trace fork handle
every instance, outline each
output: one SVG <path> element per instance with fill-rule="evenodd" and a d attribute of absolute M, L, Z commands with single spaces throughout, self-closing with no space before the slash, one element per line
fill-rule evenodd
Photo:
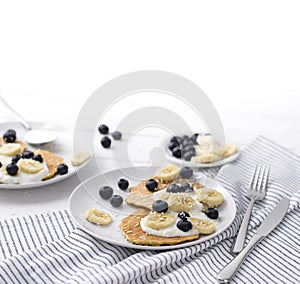
<path fill-rule="evenodd" d="M 246 212 L 244 216 L 243 220 L 238 233 L 234 246 L 232 249 L 232 252 L 237 253 L 241 252 L 243 249 L 246 236 L 250 218 L 251 216 L 252 210 L 255 200 L 253 199 L 251 199 Z"/>

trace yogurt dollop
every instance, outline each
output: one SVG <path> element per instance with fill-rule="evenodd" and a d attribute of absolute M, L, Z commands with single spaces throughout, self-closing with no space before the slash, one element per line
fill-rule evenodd
<path fill-rule="evenodd" d="M 190 231 L 185 232 L 177 228 L 177 222 L 182 219 L 177 217 L 178 213 L 170 210 L 166 213 L 169 213 L 175 217 L 175 222 L 170 226 L 166 228 L 154 229 L 147 226 L 147 216 L 141 219 L 140 224 L 143 231 L 150 234 L 158 236 L 167 237 L 177 237 L 194 235 L 199 233 L 197 229 L 193 227 Z M 198 218 L 204 220 L 212 222 L 217 226 L 219 221 L 213 221 L 206 216 L 201 210 L 203 205 L 198 201 L 196 194 L 196 189 L 190 193 L 185 193 L 192 197 L 195 203 L 195 206 L 193 210 L 189 211 L 190 217 Z M 168 198 L 167 197 L 171 195 L 179 194 L 181 193 L 168 193 L 165 188 L 164 190 L 156 191 L 153 195 L 154 200 L 158 200 L 163 199 L 168 202 Z"/>

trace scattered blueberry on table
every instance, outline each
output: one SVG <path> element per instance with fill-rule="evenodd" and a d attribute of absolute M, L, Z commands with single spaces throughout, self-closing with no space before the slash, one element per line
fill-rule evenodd
<path fill-rule="evenodd" d="M 114 140 L 121 140 L 122 136 L 122 133 L 119 131 L 113 131 L 115 132 L 111 133 L 111 137 L 112 136 Z"/>
<path fill-rule="evenodd" d="M 108 135 L 110 134 L 113 139 L 117 141 L 122 139 L 122 133 L 119 131 L 115 131 L 111 133 L 109 133 L 109 127 L 107 125 L 103 124 L 99 125 L 98 128 L 99 133 L 100 133 L 104 135 Z M 107 136 L 106 136 L 101 139 L 101 145 L 105 148 L 110 148 L 112 140 Z"/>
<path fill-rule="evenodd" d="M 98 130 L 100 133 L 105 135 L 109 133 L 109 127 L 103 124 L 101 124 L 100 126 L 99 124 Z"/>
<path fill-rule="evenodd" d="M 106 136 L 101 139 L 101 143 L 104 148 L 109 148 L 111 145 L 111 139 L 108 137 Z"/>

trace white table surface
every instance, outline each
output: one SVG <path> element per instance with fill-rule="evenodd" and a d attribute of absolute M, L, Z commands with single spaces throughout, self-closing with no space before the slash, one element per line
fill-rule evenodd
<path fill-rule="evenodd" d="M 300 113 L 298 109 L 300 105 L 300 91 L 295 91 L 280 89 L 272 89 L 235 85 L 217 85 L 199 81 L 199 85 L 205 91 L 215 105 L 221 117 L 226 133 L 241 145 L 245 145 L 259 134 L 264 135 L 300 155 L 300 136 L 299 132 L 300 118 Z M 0 219 L 28 214 L 34 214 L 54 210 L 67 208 L 67 201 L 70 194 L 80 182 L 76 175 L 59 183 L 38 188 L 13 190 L 5 189 L 0 189 Z M 7 96 L 7 100 L 28 120 L 50 122 L 62 126 L 72 131 L 78 113 L 89 94 L 82 95 L 78 93 L 74 95 L 57 96 L 47 95 L 31 95 L 15 94 Z M 115 168 L 113 161 L 104 153 L 99 162 L 106 171 Z M 0 121 L 11 121 L 16 119 L 0 104 Z M 89 164 L 81 173 L 86 178 L 97 173 L 97 165 Z M 122 107 L 127 110 L 139 108 L 139 100 L 122 102 Z M 123 116 L 119 113 L 113 113 L 108 113 L 107 124 L 114 124 Z M 144 137 L 143 144 L 151 148 L 151 139 Z M 184 117 L 188 121 L 191 117 L 188 111 Z M 34 102 L 32 109 L 28 107 L 28 102 Z M 184 106 L 179 106 L 178 111 L 184 111 Z M 94 80 L 94 85 L 99 81 Z M 6 130 L 1 129 L 1 133 Z M 148 154 L 147 150 L 144 155 Z"/>

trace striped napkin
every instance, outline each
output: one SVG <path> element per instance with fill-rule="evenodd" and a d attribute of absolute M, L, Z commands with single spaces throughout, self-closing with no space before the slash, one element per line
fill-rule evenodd
<path fill-rule="evenodd" d="M 204 243 L 181 249 L 161 252 L 135 250 L 116 246 L 97 240 L 80 229 L 76 228 L 67 211 L 49 212 L 44 214 L 14 218 L 0 222 L 0 283 L 194 283 L 216 283 L 215 276 L 233 257 L 230 252 L 231 247 L 249 200 L 245 197 L 246 187 L 254 167 L 258 163 L 267 163 L 271 165 L 271 170 L 267 195 L 265 199 L 255 203 L 247 241 L 251 239 L 257 227 L 280 200 L 284 196 L 289 196 L 291 201 L 289 210 L 281 224 L 252 251 L 246 259 L 233 279 L 231 283 L 299 283 L 300 275 L 300 236 L 299 232 L 300 224 L 300 180 L 297 175 L 300 169 L 300 158 L 264 137 L 259 137 L 243 150 L 239 158 L 231 165 L 224 166 L 219 172 L 216 178 L 232 195 L 236 202 L 237 208 L 236 218 L 229 228 L 221 234 Z M 213 175 L 216 170 L 212 169 L 208 174 Z"/>

